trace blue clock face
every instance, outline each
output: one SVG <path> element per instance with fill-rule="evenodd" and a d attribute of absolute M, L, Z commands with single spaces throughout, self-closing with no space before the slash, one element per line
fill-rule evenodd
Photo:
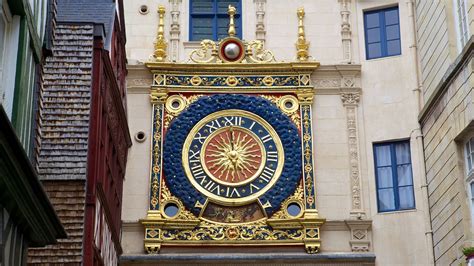
<path fill-rule="evenodd" d="M 235 109 L 230 109 L 213 113 L 205 117 L 192 128 L 185 141 L 182 157 L 183 167 L 189 180 L 194 187 L 211 200 L 224 205 L 243 205 L 255 200 L 271 188 L 281 174 L 284 163 L 284 152 L 280 138 L 270 124 L 257 115 L 246 111 Z"/>
<path fill-rule="evenodd" d="M 241 208 L 255 204 L 263 207 L 266 215 L 270 215 L 280 208 L 281 203 L 293 193 L 301 179 L 302 168 L 301 159 L 301 144 L 298 130 L 291 120 L 272 103 L 260 97 L 248 95 L 225 94 L 219 95 L 203 96 L 185 109 L 180 115 L 174 118 L 166 132 L 163 147 L 163 168 L 165 180 L 172 194 L 179 198 L 187 208 L 198 216 L 207 202 L 218 206 Z"/>

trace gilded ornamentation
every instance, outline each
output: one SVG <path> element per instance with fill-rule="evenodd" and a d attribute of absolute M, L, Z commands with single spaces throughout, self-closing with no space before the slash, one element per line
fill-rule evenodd
<path fill-rule="evenodd" d="M 298 38 L 296 43 L 297 53 L 297 60 L 300 61 L 307 61 L 309 58 L 308 49 L 310 44 L 306 41 L 305 34 L 303 20 L 305 13 L 304 8 L 298 8 L 297 12 L 298 20 Z"/>
<path fill-rule="evenodd" d="M 154 122 L 153 127 L 152 153 L 152 163 L 150 195 L 150 210 L 159 210 L 159 197 L 161 178 L 161 157 L 162 153 L 161 149 L 162 141 L 161 128 L 162 104 L 155 104 L 153 107 Z"/>
<path fill-rule="evenodd" d="M 274 241 L 303 240 L 305 236 L 303 229 L 286 229 L 276 230 L 269 227 L 263 222 L 241 225 L 216 224 L 205 222 L 201 222 L 200 226 L 194 229 L 189 230 L 171 229 L 164 229 L 162 235 L 164 241 L 176 240 L 187 241 L 231 241 L 238 242 L 269 241 Z"/>
<path fill-rule="evenodd" d="M 238 81 L 236 77 L 232 76 L 228 76 L 225 81 L 227 85 L 233 87 L 237 85 L 238 83 Z"/>
<path fill-rule="evenodd" d="M 158 31 L 156 40 L 154 44 L 154 50 L 155 48 L 153 55 L 149 58 L 153 61 L 158 62 L 164 62 L 166 58 L 167 54 L 167 43 L 164 36 L 164 19 L 165 9 L 163 6 L 159 6 L 158 11 L 159 16 L 159 20 Z"/>
<path fill-rule="evenodd" d="M 258 75 L 252 76 L 218 76 L 220 75 L 212 76 L 182 75 L 173 75 L 171 74 L 166 76 L 162 82 L 171 87 L 177 86 L 178 87 L 199 87 L 212 89 L 211 87 L 246 87 L 244 88 L 253 87 L 262 87 L 262 89 L 269 87 L 294 87 L 299 85 L 300 81 L 299 76 L 295 75 L 267 76 Z"/>
<path fill-rule="evenodd" d="M 315 209 L 315 192 L 313 180 L 313 156 L 311 123 L 311 111 L 309 105 L 304 105 L 301 107 L 302 119 L 302 136 L 303 150 L 304 164 L 303 171 L 305 187 L 306 203 L 306 209 Z"/>
<path fill-rule="evenodd" d="M 210 63 L 215 60 L 218 55 L 217 45 L 214 41 L 207 39 L 203 40 L 202 40 L 200 44 L 201 46 L 200 48 L 191 52 L 190 56 L 190 60 L 196 63 Z"/>
<path fill-rule="evenodd" d="M 255 40 L 246 43 L 247 64 L 248 63 L 263 63 L 274 62 L 275 58 L 272 52 L 264 49 L 264 43 L 261 41 Z"/>
<path fill-rule="evenodd" d="M 176 109 L 172 107 L 172 101 L 167 101 L 167 111 L 166 115 L 164 116 L 163 123 L 165 129 L 167 129 L 173 118 L 180 114 L 182 111 L 195 101 L 199 99 L 199 98 L 203 96 L 202 94 L 196 94 L 189 96 L 185 96 L 181 94 L 177 95 L 170 96 L 171 100 L 172 99 L 176 97 L 184 100 L 184 106 L 179 105 L 181 106 L 180 107 Z M 169 108 L 171 111 L 168 110 Z M 168 107 L 169 104 L 170 107 Z"/>
<path fill-rule="evenodd" d="M 236 9 L 234 6 L 230 5 L 228 7 L 229 21 L 229 25 L 228 34 L 230 37 L 234 37 L 236 33 L 236 31 L 234 21 L 234 17 L 236 13 Z"/>
<path fill-rule="evenodd" d="M 153 83 L 154 86 L 166 85 L 164 84 L 165 78 L 165 76 L 161 74 L 154 74 Z"/>
<path fill-rule="evenodd" d="M 247 180 L 257 173 L 260 167 L 263 150 L 262 144 L 258 142 L 256 138 L 249 134 L 237 128 L 235 129 L 231 126 L 227 131 L 227 129 L 223 132 L 216 131 L 215 142 L 209 142 L 210 147 L 206 157 L 209 157 L 209 164 L 208 168 L 212 174 L 222 181 L 231 181 L 231 184 Z"/>
<path fill-rule="evenodd" d="M 286 219 L 295 218 L 289 216 L 287 211 L 286 210 L 287 207 L 290 203 L 295 202 L 299 202 L 303 204 L 304 204 L 304 193 L 303 186 L 301 185 L 297 187 L 297 188 L 293 195 L 285 200 L 282 205 L 282 209 L 281 209 L 274 214 L 271 218 L 272 219 Z"/>
<path fill-rule="evenodd" d="M 173 196 L 167 187 L 165 183 L 166 182 L 162 182 L 162 190 L 161 194 L 162 198 L 162 208 L 166 205 L 164 204 L 168 202 L 172 202 L 174 203 L 178 206 L 179 210 L 177 216 L 173 217 L 173 219 L 178 220 L 195 220 L 197 219 L 192 213 L 185 209 L 184 205 L 182 203 L 177 197 Z M 164 212 L 165 211 L 161 210 L 163 214 Z"/>
<path fill-rule="evenodd" d="M 285 105 L 287 97 L 286 96 L 280 97 L 281 96 L 267 95 L 261 95 L 259 96 L 268 100 L 278 106 L 280 110 L 282 110 L 292 121 L 297 127 L 299 129 L 301 129 L 300 116 L 298 110 L 299 104 L 298 106 L 298 101 L 295 102 L 293 107 L 288 109 Z M 287 95 L 287 96 L 291 97 L 295 98 L 292 96 Z"/>

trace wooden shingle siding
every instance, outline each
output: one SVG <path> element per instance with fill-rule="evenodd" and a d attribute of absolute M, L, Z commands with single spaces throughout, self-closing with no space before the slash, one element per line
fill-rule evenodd
<path fill-rule="evenodd" d="M 81 180 L 74 181 L 68 180 L 63 180 L 59 181 L 43 181 L 44 188 L 62 223 L 68 235 L 68 239 L 60 239 L 57 244 L 47 246 L 43 248 L 30 248 L 28 255 L 28 264 L 35 264 L 62 263 L 75 263 L 80 264 L 82 261 L 82 244 L 84 228 L 85 192 L 85 181 Z"/>
<path fill-rule="evenodd" d="M 424 99 L 427 100 L 443 77 L 451 62 L 449 56 L 449 45 L 446 10 L 445 3 L 440 0 L 421 0 L 417 2 L 416 10 L 417 16 L 417 29 L 419 53 L 421 64 L 422 77 L 424 88 Z"/>
<path fill-rule="evenodd" d="M 57 25 L 54 35 L 53 48 L 53 56 L 47 58 L 44 68 L 44 83 L 42 95 L 42 102 L 40 110 L 41 132 L 39 155 L 37 159 L 39 175 L 42 180 L 75 179 L 86 179 L 86 171 L 88 136 L 91 89 L 92 52 L 93 40 L 93 25 L 87 25 L 76 26 L 70 25 Z"/>
<path fill-rule="evenodd" d="M 460 264 L 464 259 L 460 249 L 466 238 L 465 234 L 466 230 L 465 226 L 471 222 L 465 220 L 469 212 L 469 207 L 466 200 L 467 194 L 464 181 L 465 177 L 464 172 L 459 161 L 463 159 L 463 154 L 458 154 L 459 144 L 454 140 L 465 128 L 469 122 L 469 113 L 472 108 L 473 91 L 468 82 L 471 78 L 472 69 L 469 64 L 464 64 L 453 79 L 439 99 L 432 107 L 428 115 L 421 121 L 424 140 L 425 163 L 427 176 L 431 221 L 433 233 L 433 240 L 435 260 L 437 265 Z"/>

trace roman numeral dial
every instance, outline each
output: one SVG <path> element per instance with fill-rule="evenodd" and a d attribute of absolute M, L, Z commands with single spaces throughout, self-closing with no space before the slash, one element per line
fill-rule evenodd
<path fill-rule="evenodd" d="M 258 115 L 244 110 L 231 109 L 216 112 L 207 116 L 197 123 L 191 130 L 185 141 L 182 154 L 183 166 L 187 177 L 193 186 L 210 200 L 223 205 L 244 205 L 256 200 L 273 186 L 281 174 L 284 163 L 284 152 L 280 138 L 271 125 Z"/>

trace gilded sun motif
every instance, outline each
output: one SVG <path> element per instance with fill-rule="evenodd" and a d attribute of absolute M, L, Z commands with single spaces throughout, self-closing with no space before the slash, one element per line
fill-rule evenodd
<path fill-rule="evenodd" d="M 261 168 L 262 164 L 262 156 L 263 150 L 262 146 L 252 132 L 242 128 L 230 126 L 216 132 L 211 136 L 206 149 L 204 162 L 206 167 L 213 176 L 222 182 L 233 184 L 239 184 L 246 181 L 249 181 L 254 178 Z"/>

